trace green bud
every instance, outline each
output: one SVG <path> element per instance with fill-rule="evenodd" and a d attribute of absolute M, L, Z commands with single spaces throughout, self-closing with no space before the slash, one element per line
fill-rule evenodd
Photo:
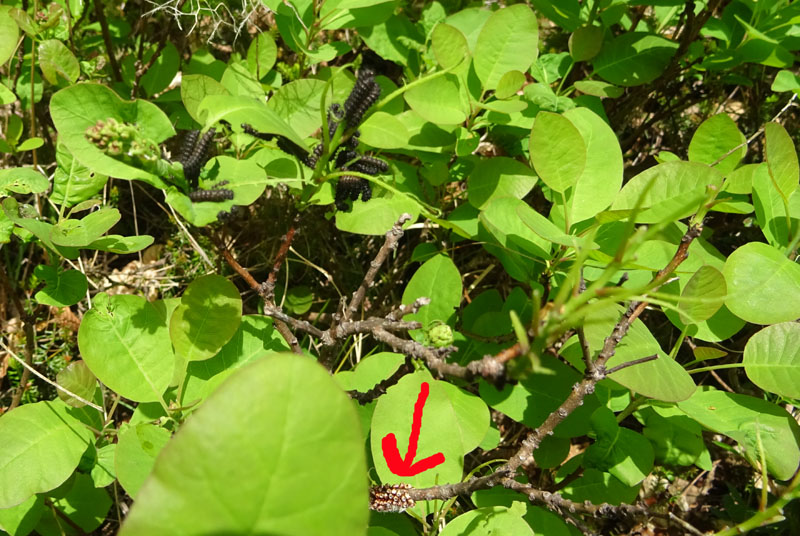
<path fill-rule="evenodd" d="M 439 348 L 448 346 L 453 343 L 454 338 L 452 329 L 447 325 L 443 323 L 438 323 L 429 328 L 426 335 L 430 345 Z"/>

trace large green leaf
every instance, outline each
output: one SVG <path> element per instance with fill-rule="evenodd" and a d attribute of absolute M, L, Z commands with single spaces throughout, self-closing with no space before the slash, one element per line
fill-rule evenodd
<path fill-rule="evenodd" d="M 188 286 L 181 299 L 181 304 L 173 311 L 169 324 L 170 338 L 176 353 L 188 361 L 204 360 L 213 357 L 235 334 L 241 321 L 241 312 L 242 302 L 238 289 L 223 276 L 212 274 L 197 279 Z"/>
<path fill-rule="evenodd" d="M 577 128 L 564 116 L 558 114 L 542 111 L 537 115 L 531 131 L 529 142 L 530 154 L 530 159 L 538 175 L 546 185 L 558 192 L 564 192 L 570 187 L 574 186 L 584 172 L 587 156 L 587 149 L 583 138 Z"/>
<path fill-rule="evenodd" d="M 462 514 L 449 522 L 440 534 L 442 536 L 459 536 L 463 535 L 476 536 L 510 535 L 525 536 L 534 536 L 534 531 L 522 517 L 526 512 L 526 505 L 521 502 L 515 502 L 511 507 L 495 506 L 475 509 Z"/>
<path fill-rule="evenodd" d="M 75 469 L 87 447 L 95 437 L 89 429 L 73 415 L 76 410 L 68 408 L 62 401 L 44 401 L 22 405 L 0 417 L 0 443 L 3 447 L 0 451 L 0 508 L 10 508 L 27 500 L 35 494 L 50 491 L 65 482 Z"/>
<path fill-rule="evenodd" d="M 97 173 L 124 179 L 139 179 L 159 187 L 165 187 L 160 178 L 143 170 L 129 165 L 108 156 L 89 141 L 85 135 L 88 128 L 93 126 L 100 120 L 115 119 L 120 122 L 133 123 L 137 125 L 143 137 L 159 143 L 173 136 L 175 131 L 168 117 L 154 104 L 144 100 L 126 101 L 122 99 L 107 86 L 93 83 L 80 83 L 61 90 L 54 94 L 50 102 L 50 113 L 59 135 L 59 141 L 63 143 L 77 160 Z"/>
<path fill-rule="evenodd" d="M 722 174 L 716 169 L 701 163 L 680 161 L 671 161 L 659 164 L 635 176 L 623 186 L 611 207 L 612 210 L 629 210 L 634 208 L 641 198 L 641 211 L 637 217 L 637 222 L 648 223 L 657 223 L 667 218 L 680 219 L 690 215 L 700 208 L 700 204 L 706 195 L 706 189 L 710 186 L 719 187 L 723 179 Z"/>
<path fill-rule="evenodd" d="M 687 324 L 702 322 L 710 318 L 720 309 L 727 294 L 727 288 L 725 280 L 722 274 L 717 268 L 710 266 L 703 266 L 693 274 L 681 293 L 683 300 L 678 304 L 682 312 L 681 321 Z"/>
<path fill-rule="evenodd" d="M 795 322 L 785 322 L 764 328 L 749 339 L 745 347 L 743 361 L 746 372 L 751 381 L 766 391 L 772 392 L 788 398 L 800 398 L 800 325 Z"/>
<path fill-rule="evenodd" d="M 786 200 L 797 188 L 800 177 L 800 166 L 794 144 L 791 137 L 783 126 L 778 123 L 770 122 L 765 125 L 765 156 L 769 169 L 770 176 L 776 188 Z"/>
<path fill-rule="evenodd" d="M 530 192 L 536 183 L 537 177 L 531 168 L 511 158 L 505 157 L 495 157 L 493 158 L 480 160 L 468 177 L 468 183 L 467 194 L 470 204 L 477 208 L 484 209 L 493 199 L 506 196 L 521 199 Z"/>
<path fill-rule="evenodd" d="M 294 81 L 279 88 L 267 103 L 267 108 L 285 121 L 296 132 L 302 137 L 309 136 L 321 127 L 320 99 L 326 88 L 326 82 L 320 80 L 307 78 Z M 326 105 L 329 106 L 336 101 L 337 94 L 342 93 L 345 87 L 352 87 L 352 83 L 344 84 L 348 80 L 344 77 L 335 78 L 335 83 L 330 86 L 326 95 Z"/>
<path fill-rule="evenodd" d="M 277 56 L 277 47 L 273 38 L 269 32 L 260 32 L 257 36 L 251 43 L 248 49 L 247 56 L 247 65 L 248 69 L 256 78 L 260 80 L 271 70 L 275 63 Z"/>
<path fill-rule="evenodd" d="M 62 513 L 87 534 L 92 532 L 104 522 L 111 507 L 112 501 L 107 490 L 100 488 L 96 488 L 90 476 L 83 473 L 76 473 L 74 480 L 65 495 L 51 498 L 53 508 Z M 49 509 L 49 515 L 42 516 L 40 523 L 36 526 L 36 533 L 40 536 L 63 536 L 65 532 L 63 525 L 63 520 L 58 519 Z"/>
<path fill-rule="evenodd" d="M 6 509 L 0 509 L 0 529 L 6 532 L 11 536 L 26 536 L 31 533 L 45 511 L 44 503 L 45 495 L 34 495 L 27 500 L 14 507 Z"/>
<path fill-rule="evenodd" d="M 353 536 L 365 533 L 367 522 L 367 473 L 359 422 L 352 403 L 336 385 L 326 370 L 308 358 L 296 355 L 277 354 L 256 361 L 234 373 L 186 422 L 160 455 L 152 473 L 139 491 L 136 502 L 120 533 L 125 536 L 158 534 L 167 526 L 171 532 L 187 535 L 214 534 L 275 534 L 304 536 L 314 534 Z"/>
<path fill-rule="evenodd" d="M 359 128 L 361 135 L 359 139 L 361 142 L 376 148 L 387 149 L 400 148 L 405 146 L 409 140 L 409 135 L 405 125 L 392 115 L 382 111 L 378 111 L 370 115 L 368 119 L 361 124 Z"/>
<path fill-rule="evenodd" d="M 155 305 L 138 296 L 128 295 L 109 296 L 102 293 L 94 297 L 94 307 L 86 313 L 82 320 L 78 334 L 78 344 L 84 360 L 91 370 L 102 382 L 122 396 L 140 402 L 159 401 L 173 374 L 174 356 L 167 329 L 167 319 L 163 304 Z"/>
<path fill-rule="evenodd" d="M 648 83 L 660 76 L 679 46 L 677 43 L 656 35 L 644 32 L 627 32 L 616 37 L 609 42 L 605 43 L 600 53 L 593 61 L 595 72 L 610 83 L 623 86 L 635 86 Z"/>
<path fill-rule="evenodd" d="M 53 243 L 50 238 L 53 225 L 43 221 L 36 219 L 36 214 L 29 205 L 19 205 L 15 198 L 9 197 L 2 200 L 2 209 L 9 220 L 30 232 L 40 240 L 42 245 L 68 259 L 76 259 L 79 255 L 79 250 L 73 247 L 59 246 Z"/>
<path fill-rule="evenodd" d="M 623 162 L 621 149 L 615 133 L 601 117 L 587 108 L 579 107 L 567 111 L 563 114 L 580 133 L 586 148 L 586 161 L 582 171 L 567 199 L 569 222 L 573 224 L 588 219 L 610 206 L 619 192 L 623 177 Z"/>
<path fill-rule="evenodd" d="M 151 423 L 140 423 L 135 425 L 124 425 L 119 431 L 114 460 L 116 475 L 124 489 L 131 497 L 136 498 L 140 488 L 152 470 L 158 455 L 172 436 L 167 429 Z"/>
<path fill-rule="evenodd" d="M 495 11 L 482 28 L 474 50 L 474 67 L 484 89 L 492 90 L 496 88 L 499 81 L 506 72 L 514 70 L 525 72 L 538 55 L 538 26 L 536 16 L 527 5 L 517 4 Z"/>
<path fill-rule="evenodd" d="M 88 368 L 83 360 L 76 360 L 71 362 L 57 374 L 56 379 L 58 384 L 73 393 L 79 396 L 85 400 L 93 400 L 97 387 L 97 379 Z M 70 406 L 79 408 L 85 406 L 85 403 L 61 390 L 58 390 L 58 397 Z"/>
<path fill-rule="evenodd" d="M 760 324 L 773 324 L 797 319 L 800 315 L 800 266 L 786 258 L 780 251 L 766 244 L 751 242 L 739 247 L 728 257 L 723 271 L 728 287 L 728 296 L 725 303 L 730 310 L 745 321 Z"/>
<path fill-rule="evenodd" d="M 403 293 L 402 303 L 409 304 L 418 298 L 425 297 L 431 299 L 430 304 L 420 309 L 418 314 L 406 316 L 407 320 L 422 322 L 423 327 L 428 327 L 432 321 L 452 322 L 456 307 L 460 304 L 462 291 L 461 275 L 452 260 L 446 254 L 438 254 L 427 261 L 419 267 L 409 281 Z"/>
<path fill-rule="evenodd" d="M 727 175 L 734 170 L 740 161 L 744 158 L 747 148 L 744 135 L 740 132 L 734 121 L 726 114 L 718 114 L 707 119 L 697 129 L 690 142 L 688 150 L 688 157 L 690 161 L 700 162 L 710 165 L 730 152 L 734 151 L 714 166 L 724 175 Z M 738 146 L 737 150 L 733 151 Z"/>
<path fill-rule="evenodd" d="M 762 453 L 765 457 L 768 471 L 779 480 L 785 480 L 791 478 L 798 468 L 800 460 L 800 426 L 786 410 L 776 405 L 761 399 L 745 395 L 711 390 L 698 390 L 691 398 L 679 403 L 678 407 L 690 417 L 712 431 L 726 435 L 737 441 L 744 448 L 747 458 L 758 467 Z M 763 453 L 759 447 L 763 446 Z"/>
<path fill-rule="evenodd" d="M 379 398 L 373 414 L 370 437 L 372 454 L 376 471 L 381 481 L 385 483 L 407 483 L 417 487 L 426 487 L 438 484 L 459 482 L 463 475 L 464 455 L 476 448 L 488 429 L 489 415 L 487 406 L 480 398 L 467 393 L 448 383 L 434 380 L 428 371 L 420 371 L 404 377 Z M 394 434 L 400 456 L 405 457 L 408 450 L 414 407 L 420 394 L 423 381 L 429 384 L 429 394 L 423 409 L 417 452 L 414 462 L 440 452 L 444 455 L 444 462 L 414 476 L 402 477 L 393 473 L 388 466 L 382 450 L 382 440 L 388 434 Z M 418 513 L 429 513 L 435 510 L 434 502 L 427 501 L 414 507 Z"/>
<path fill-rule="evenodd" d="M 322 29 L 334 29 L 373 26 L 382 22 L 389 18 L 397 4 L 397 0 L 328 0 L 322 4 L 320 13 Z"/>

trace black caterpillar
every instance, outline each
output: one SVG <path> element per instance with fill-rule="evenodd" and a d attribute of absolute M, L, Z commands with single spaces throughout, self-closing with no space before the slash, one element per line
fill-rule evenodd
<path fill-rule="evenodd" d="M 382 160 L 374 157 L 360 154 L 356 151 L 359 144 L 359 131 L 355 129 L 361 122 L 365 113 L 380 97 L 381 89 L 375 80 L 375 71 L 365 63 L 360 70 L 354 87 L 343 106 L 335 102 L 329 107 L 327 118 L 329 139 L 333 139 L 341 123 L 345 122 L 348 132 L 336 147 L 331 148 L 330 153 L 336 168 L 342 171 L 351 171 L 372 176 L 384 173 L 388 170 L 388 164 Z M 260 132 L 247 123 L 241 125 L 244 132 L 259 139 L 267 141 L 277 139 L 278 148 L 286 153 L 296 157 L 309 168 L 315 168 L 324 151 L 324 142 L 318 143 L 310 152 L 282 135 Z M 370 182 L 366 179 L 346 174 L 338 179 L 335 195 L 335 204 L 338 210 L 348 210 L 347 200 L 361 200 L 365 202 L 371 199 L 372 193 Z"/>
<path fill-rule="evenodd" d="M 209 159 L 209 150 L 214 137 L 216 133 L 216 129 L 212 128 L 200 137 L 199 130 L 192 130 L 187 133 L 183 140 L 177 161 L 183 165 L 184 171 L 184 176 L 190 188 L 197 189 L 198 185 L 198 179 L 202 168 Z"/>
<path fill-rule="evenodd" d="M 197 190 L 189 192 L 188 197 L 194 202 L 218 202 L 234 199 L 234 193 L 231 189 L 223 189 Z"/>

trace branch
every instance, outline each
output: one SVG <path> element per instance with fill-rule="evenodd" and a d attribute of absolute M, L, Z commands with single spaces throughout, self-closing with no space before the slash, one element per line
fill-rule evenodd
<path fill-rule="evenodd" d="M 410 214 L 404 212 L 390 230 L 386 232 L 384 244 L 380 249 L 374 260 L 370 263 L 370 267 L 367 272 L 361 284 L 354 294 L 348 306 L 344 312 L 344 320 L 349 320 L 358 310 L 362 303 L 366 293 L 367 288 L 373 286 L 375 278 L 382 264 L 384 263 L 390 252 L 396 249 L 399 241 L 403 234 L 402 225 L 412 219 Z"/>
<path fill-rule="evenodd" d="M 122 82 L 122 77 L 119 65 L 114 55 L 108 24 L 105 16 L 103 4 L 102 0 L 94 0 L 95 13 L 101 27 L 102 36 L 105 46 L 114 78 L 118 82 Z"/>
<path fill-rule="evenodd" d="M 387 389 L 397 383 L 405 375 L 414 371 L 413 366 L 407 357 L 406 361 L 388 378 L 380 382 L 366 392 L 360 392 L 356 390 L 351 390 L 347 392 L 351 398 L 357 401 L 360 405 L 364 405 L 386 393 Z"/>

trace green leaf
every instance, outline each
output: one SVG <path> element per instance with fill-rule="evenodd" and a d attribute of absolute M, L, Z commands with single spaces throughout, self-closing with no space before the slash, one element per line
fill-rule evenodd
<path fill-rule="evenodd" d="M 213 357 L 235 334 L 241 321 L 241 312 L 242 304 L 238 289 L 230 281 L 219 275 L 212 274 L 198 278 L 188 286 L 181 299 L 181 303 L 172 314 L 169 324 L 170 337 L 176 353 L 189 361 L 203 360 Z"/>
<path fill-rule="evenodd" d="M 473 206 L 480 209 L 486 208 L 493 199 L 504 197 L 512 197 L 521 199 L 531 191 L 536 183 L 537 177 L 531 168 L 511 158 L 505 157 L 495 157 L 493 158 L 480 160 L 468 177 L 468 183 L 467 194 L 469 203 Z"/>
<path fill-rule="evenodd" d="M 402 304 L 411 304 L 419 297 L 426 297 L 431 300 L 430 304 L 421 308 L 419 313 L 407 316 L 405 320 L 422 322 L 423 327 L 428 327 L 434 320 L 451 323 L 454 316 L 454 309 L 461 303 L 462 285 L 460 273 L 450 257 L 443 253 L 433 257 L 420 266 L 409 281 L 403 293 Z"/>
<path fill-rule="evenodd" d="M 679 307 L 682 311 L 681 320 L 685 324 L 702 322 L 712 317 L 721 308 L 727 293 L 727 288 L 725 280 L 721 272 L 712 266 L 703 266 L 695 272 L 682 291 L 682 297 L 683 301 L 679 302 Z"/>
<path fill-rule="evenodd" d="M 167 444 L 171 437 L 170 432 L 164 428 L 150 423 L 142 423 L 135 425 L 123 425 L 118 436 L 118 441 L 115 452 L 115 468 L 117 477 L 121 485 L 130 496 L 135 499 L 142 485 L 152 470 L 158 455 Z"/>
<path fill-rule="evenodd" d="M 281 118 L 288 124 L 302 137 L 309 136 L 319 129 L 321 124 L 320 103 L 322 95 L 326 88 L 326 82 L 315 79 L 300 79 L 284 85 L 276 91 L 267 104 L 267 109 Z M 344 77 L 336 78 L 326 94 L 326 107 L 339 100 L 336 95 L 352 87 L 349 81 Z"/>
<path fill-rule="evenodd" d="M 710 165 L 737 147 L 740 147 L 715 165 L 716 169 L 726 176 L 733 171 L 744 157 L 747 149 L 745 136 L 738 129 L 735 122 L 726 114 L 718 114 L 707 119 L 699 126 L 691 140 L 688 151 L 689 161 L 700 162 Z"/>
<path fill-rule="evenodd" d="M 391 149 L 402 148 L 408 143 L 409 135 L 405 125 L 398 120 L 395 116 L 387 114 L 386 112 L 379 111 L 370 115 L 360 126 L 361 135 L 359 139 L 364 144 L 381 149 Z"/>
<path fill-rule="evenodd" d="M 709 455 L 702 436 L 702 427 L 695 421 L 675 407 L 666 407 L 650 406 L 636 411 L 636 417 L 644 423 L 643 435 L 649 440 L 655 453 L 655 457 L 659 462 L 671 465 L 684 466 L 695 464 L 702 465 L 701 456 L 708 457 Z"/>
<path fill-rule="evenodd" d="M 9 14 L 10 6 L 0 6 L 0 64 L 5 64 L 13 55 L 18 43 L 19 37 L 19 27 L 13 18 Z"/>
<path fill-rule="evenodd" d="M 553 243 L 575 248 L 588 246 L 595 248 L 599 247 L 595 244 L 586 244 L 586 240 L 576 236 L 565 233 L 555 224 L 542 215 L 525 205 L 522 205 L 517 208 L 517 215 L 524 224 L 538 235 L 548 241 Z"/>
<path fill-rule="evenodd" d="M 260 132 L 282 135 L 302 147 L 306 147 L 303 139 L 277 114 L 258 100 L 247 97 L 210 94 L 201 101 L 196 113 L 201 117 L 205 117 L 205 125 L 210 126 L 224 119 L 231 123 L 237 132 L 242 123 L 248 123 Z"/>
<path fill-rule="evenodd" d="M 643 481 L 651 472 L 654 462 L 654 451 L 649 441 L 643 436 L 633 431 L 618 425 L 614 413 L 606 407 L 600 407 L 592 415 L 591 419 L 592 427 L 596 435 L 596 441 L 587 449 L 583 461 L 584 467 L 592 467 L 611 474 L 628 486 L 634 486 Z"/>
<path fill-rule="evenodd" d="M 786 258 L 780 251 L 766 244 L 751 242 L 737 248 L 727 259 L 723 271 L 729 290 L 725 304 L 736 315 L 745 321 L 757 324 L 773 324 L 797 319 L 800 315 L 800 266 Z"/>
<path fill-rule="evenodd" d="M 576 81 L 574 85 L 577 90 L 588 95 L 604 98 L 618 98 L 624 93 L 623 89 L 617 86 L 600 81 L 592 80 L 583 80 L 579 81 Z"/>
<path fill-rule="evenodd" d="M 372 454 L 377 474 L 383 483 L 406 483 L 422 488 L 438 484 L 459 482 L 463 475 L 464 455 L 476 448 L 485 434 L 489 424 L 489 412 L 485 404 L 480 398 L 467 393 L 448 383 L 434 380 L 428 371 L 419 371 L 404 377 L 379 398 L 373 414 L 370 437 Z M 395 435 L 400 456 L 406 456 L 410 436 L 413 410 L 421 390 L 422 381 L 429 383 L 429 396 L 423 409 L 416 461 L 441 451 L 445 458 L 444 463 L 411 477 L 403 477 L 393 474 L 387 464 L 382 452 L 382 440 L 389 432 Z M 413 510 L 422 514 L 436 510 L 433 500 L 418 504 Z"/>
<path fill-rule="evenodd" d="M 695 383 L 682 366 L 663 352 L 658 342 L 644 323 L 637 318 L 633 323 L 625 336 L 617 346 L 614 356 L 606 363 L 609 369 L 633 360 L 657 354 L 658 359 L 625 368 L 611 375 L 611 379 L 633 391 L 648 397 L 664 401 L 673 402 L 687 399 L 696 389 Z M 599 352 L 603 347 L 605 339 L 612 331 L 623 311 L 617 306 L 593 310 L 582 322 L 585 329 L 586 338 L 593 353 Z M 573 344 L 577 344 L 576 338 L 572 338 Z"/>
<path fill-rule="evenodd" d="M 254 75 L 257 80 L 261 80 L 270 71 L 274 65 L 277 57 L 277 47 L 274 40 L 269 32 L 260 32 L 251 43 L 247 52 L 247 66 L 249 71 Z"/>
<path fill-rule="evenodd" d="M 288 351 L 289 347 L 273 326 L 271 318 L 254 315 L 244 315 L 236 333 L 211 359 L 189 363 L 181 393 L 183 406 L 206 398 L 216 387 L 235 370 L 250 362 L 275 352 Z"/>
<path fill-rule="evenodd" d="M 9 168 L 0 170 L 0 196 L 5 196 L 10 192 L 22 194 L 37 193 L 44 193 L 49 187 L 48 179 L 40 173 L 31 168 L 20 168 Z"/>
<path fill-rule="evenodd" d="M 224 72 L 220 82 L 221 84 L 231 95 L 249 97 L 263 101 L 265 94 L 264 90 L 260 82 L 256 79 L 254 74 L 242 63 L 231 63 Z"/>
<path fill-rule="evenodd" d="M 75 247 L 85 247 L 100 237 L 113 227 L 122 218 L 117 208 L 103 207 L 97 211 L 90 213 L 80 220 L 70 219 L 65 219 L 53 226 L 50 235 L 53 243 L 60 246 Z"/>
<path fill-rule="evenodd" d="M 30 217 L 27 213 L 24 217 L 20 212 L 26 212 L 33 207 L 25 205 L 20 206 L 16 200 L 12 196 L 2 200 L 2 208 L 9 220 L 28 231 L 38 238 L 44 246 L 64 257 L 70 259 L 76 259 L 79 255 L 79 250 L 75 248 L 59 246 L 55 244 L 49 239 L 53 225 Z"/>
<path fill-rule="evenodd" d="M 538 26 L 536 16 L 527 5 L 517 4 L 495 11 L 482 28 L 474 50 L 474 68 L 485 90 L 495 90 L 501 78 L 506 72 L 513 70 L 526 71 L 538 55 Z"/>
<path fill-rule="evenodd" d="M 81 271 L 71 269 L 63 271 L 50 265 L 38 265 L 34 270 L 34 274 L 46 283 L 46 287 L 36 293 L 35 298 L 39 303 L 56 307 L 62 307 L 76 304 L 85 297 L 88 286 L 87 278 Z"/>
<path fill-rule="evenodd" d="M 586 164 L 587 152 L 586 143 L 577 128 L 564 116 L 549 112 L 539 112 L 535 119 L 529 141 L 530 159 L 537 173 L 544 183 L 557 192 L 565 192 L 567 188 L 574 186 L 582 174 Z"/>
<path fill-rule="evenodd" d="M 397 0 L 328 0 L 322 4 L 321 13 L 321 29 L 333 29 L 376 26 L 390 17 L 397 4 Z"/>
<path fill-rule="evenodd" d="M 78 343 L 83 359 L 99 380 L 124 397 L 140 402 L 159 401 L 172 376 L 175 360 L 167 329 L 167 322 L 163 304 L 155 305 L 138 296 L 128 295 L 108 296 L 102 293 L 94 297 L 94 307 L 84 315 L 78 333 Z"/>
<path fill-rule="evenodd" d="M 111 498 L 105 489 L 95 487 L 90 476 L 82 473 L 76 473 L 75 478 L 68 492 L 62 497 L 55 497 L 51 498 L 53 506 L 65 515 L 86 533 L 91 533 L 104 522 L 112 504 Z M 59 536 L 64 534 L 64 529 L 54 515 L 43 517 L 36 529 L 41 536 Z"/>
<path fill-rule="evenodd" d="M 788 198 L 797 188 L 800 177 L 800 167 L 796 150 L 793 141 L 783 126 L 778 123 L 770 122 L 765 125 L 765 157 L 773 183 L 784 199 Z"/>
<path fill-rule="evenodd" d="M 205 117 L 198 113 L 198 108 L 205 97 L 211 95 L 218 95 L 229 96 L 228 90 L 220 83 L 216 80 L 208 76 L 201 74 L 190 74 L 182 76 L 181 85 L 181 98 L 186 110 L 193 119 L 201 125 L 205 124 Z M 269 35 L 265 33 L 261 35 Z"/>
<path fill-rule="evenodd" d="M 445 70 L 454 68 L 467 58 L 469 57 L 470 51 L 466 38 L 460 30 L 453 26 L 443 23 L 438 23 L 430 36 L 432 49 L 438 63 Z"/>
<path fill-rule="evenodd" d="M 145 249 L 153 243 L 154 237 L 147 235 L 126 237 L 119 235 L 107 235 L 91 242 L 86 248 L 101 251 L 106 251 L 121 254 L 133 253 Z"/>
<path fill-rule="evenodd" d="M 788 70 L 781 70 L 776 74 L 771 87 L 771 91 L 776 92 L 795 91 L 800 90 L 800 76 L 799 76 Z"/>
<path fill-rule="evenodd" d="M 115 453 L 117 446 L 116 444 L 109 444 L 96 449 L 96 464 L 92 467 L 90 475 L 94 483 L 95 487 L 102 488 L 106 487 L 116 480 L 116 472 L 114 463 Z"/>
<path fill-rule="evenodd" d="M 749 339 L 745 347 L 743 359 L 745 370 L 750 380 L 764 390 L 789 398 L 800 398 L 800 339 L 800 326 L 795 322 L 785 322 L 764 328 Z"/>
<path fill-rule="evenodd" d="M 523 502 L 515 502 L 512 507 L 496 506 L 475 509 L 462 514 L 447 523 L 445 529 L 441 532 L 441 536 L 458 536 L 468 534 L 472 536 L 487 536 L 503 534 L 525 536 L 534 536 L 534 531 L 522 517 L 527 510 Z"/>
<path fill-rule="evenodd" d="M 159 457 L 152 473 L 138 493 L 137 500 L 120 532 L 121 536 L 153 535 L 168 526 L 172 532 L 184 534 L 322 534 L 347 536 L 364 534 L 368 519 L 366 465 L 359 421 L 351 401 L 336 385 L 326 370 L 305 356 L 277 354 L 257 361 L 237 371 L 190 417 Z"/>
<path fill-rule="evenodd" d="M 54 39 L 49 39 L 41 42 L 38 49 L 39 57 L 39 65 L 45 78 L 49 82 L 55 85 L 59 82 L 58 77 L 59 75 L 71 83 L 75 83 L 80 74 L 80 67 L 78 61 L 72 53 L 61 41 Z"/>
<path fill-rule="evenodd" d="M 509 275 L 521 281 L 529 282 L 535 279 L 543 263 L 540 259 L 549 259 L 552 244 L 534 232 L 520 220 L 517 214 L 518 210 L 534 210 L 521 200 L 509 197 L 500 197 L 495 199 L 480 213 L 479 220 L 483 227 L 478 229 L 480 238 L 489 242 L 484 247 L 502 262 Z"/>
<path fill-rule="evenodd" d="M 0 443 L 3 447 L 0 451 L 0 509 L 10 508 L 27 500 L 35 494 L 47 492 L 61 485 L 73 473 L 87 447 L 94 439 L 94 434 L 75 417 L 73 411 L 60 401 L 44 401 L 20 406 L 0 417 Z"/>
<path fill-rule="evenodd" d="M 745 450 L 745 455 L 752 464 L 759 467 L 761 454 L 758 444 L 762 445 L 767 464 L 767 469 L 777 480 L 787 480 L 796 472 L 800 458 L 800 451 L 796 438 L 800 432 L 800 427 L 791 415 L 781 407 L 761 399 L 740 394 L 708 390 L 699 390 L 689 399 L 679 403 L 678 407 L 690 417 L 712 431 L 723 434 L 737 441 Z"/>
<path fill-rule="evenodd" d="M 44 140 L 39 137 L 33 137 L 25 140 L 17 146 L 16 151 L 21 152 L 28 151 L 36 149 L 44 145 Z"/>
<path fill-rule="evenodd" d="M 526 81 L 525 75 L 521 71 L 512 70 L 514 71 L 509 71 L 503 75 L 498 83 L 498 86 L 495 92 L 495 97 L 499 99 L 507 99 L 517 94 L 517 93 L 523 86 Z"/>
<path fill-rule="evenodd" d="M 579 132 L 586 146 L 586 162 L 583 170 L 569 194 L 567 202 L 569 221 L 572 224 L 589 219 L 610 206 L 619 193 L 623 178 L 623 163 L 622 152 L 615 133 L 602 118 L 587 108 L 579 107 L 566 111 L 563 115 Z"/>
<path fill-rule="evenodd" d="M 622 86 L 635 86 L 649 83 L 661 75 L 678 48 L 679 44 L 659 36 L 644 32 L 626 32 L 605 43 L 601 52 L 594 58 L 593 65 L 596 73 L 610 83 Z"/>
<path fill-rule="evenodd" d="M 56 379 L 57 383 L 68 390 L 86 400 L 92 400 L 97 386 L 97 381 L 95 377 L 82 360 L 78 360 L 70 363 L 56 375 Z M 85 403 L 58 389 L 58 395 L 67 405 L 78 408 L 85 406 Z"/>
<path fill-rule="evenodd" d="M 723 177 L 719 171 L 704 164 L 695 162 L 669 161 L 654 166 L 637 175 L 625 184 L 616 197 L 610 209 L 615 210 L 633 209 L 641 197 L 640 208 L 644 209 L 638 215 L 636 221 L 644 223 L 657 223 L 667 219 L 681 219 L 695 213 L 700 207 L 700 202 L 706 197 L 706 191 L 709 186 L 718 187 L 722 184 Z"/>
<path fill-rule="evenodd" d="M 50 201 L 67 206 L 71 206 L 91 198 L 103 188 L 107 181 L 107 176 L 93 172 L 74 158 L 65 145 L 59 143 L 57 147 L 56 160 L 58 164 L 53 179 L 53 190 L 50 196 Z"/>
<path fill-rule="evenodd" d="M 452 125 L 463 123 L 468 117 L 470 110 L 468 98 L 465 89 L 460 86 L 459 79 L 455 74 L 447 74 L 433 78 L 405 92 L 405 99 L 411 108 L 426 120 L 435 124 Z"/>
<path fill-rule="evenodd" d="M 580 380 L 580 375 L 576 370 L 551 356 L 543 355 L 538 369 L 529 374 L 514 385 L 507 385 L 500 391 L 495 386 L 482 381 L 479 386 L 481 398 L 494 409 L 531 428 L 538 428 L 551 413 L 557 409 L 569 395 L 573 385 Z M 586 434 L 589 430 L 589 416 L 599 405 L 596 395 L 590 395 L 584 400 L 584 404 L 573 412 L 554 429 L 555 437 L 569 438 Z"/>
<path fill-rule="evenodd" d="M 26 536 L 34 530 L 42 515 L 45 511 L 44 502 L 45 497 L 42 495 L 34 495 L 24 502 L 14 507 L 6 509 L 0 509 L 0 529 L 6 532 L 11 536 Z"/>
<path fill-rule="evenodd" d="M 379 352 L 363 359 L 358 363 L 354 370 L 350 371 L 342 371 L 335 374 L 334 378 L 344 390 L 356 390 L 365 392 L 371 389 L 380 382 L 390 377 L 405 361 L 405 357 L 401 354 L 386 352 Z"/>
<path fill-rule="evenodd" d="M 143 100 L 125 101 L 109 88 L 103 85 L 92 83 L 80 83 L 61 90 L 54 94 L 50 102 L 50 112 L 55 126 L 59 133 L 59 141 L 63 143 L 77 160 L 95 172 L 118 178 L 142 180 L 158 187 L 165 187 L 161 179 L 146 171 L 126 164 L 108 156 L 90 142 L 85 135 L 87 129 L 101 120 L 112 118 L 118 121 L 137 124 L 142 136 L 151 140 L 158 144 L 173 136 L 175 131 L 168 117 L 154 104 Z"/>
<path fill-rule="evenodd" d="M 598 26 L 581 26 L 570 35 L 568 45 L 570 54 L 575 62 L 589 60 L 595 57 L 602 49 L 604 29 Z"/>
<path fill-rule="evenodd" d="M 174 78 L 178 71 L 180 63 L 180 56 L 175 46 L 168 40 L 166 44 L 161 50 L 155 62 L 149 70 L 141 77 L 141 86 L 148 95 L 152 96 L 167 88 Z M 146 51 L 142 60 L 143 64 L 147 65 L 156 50 L 155 45 Z"/>
<path fill-rule="evenodd" d="M 4 84 L 0 83 L 0 106 L 4 106 L 12 103 L 18 100 L 16 95 Z M 2 31 L 0 31 L 0 35 L 2 35 Z"/>

